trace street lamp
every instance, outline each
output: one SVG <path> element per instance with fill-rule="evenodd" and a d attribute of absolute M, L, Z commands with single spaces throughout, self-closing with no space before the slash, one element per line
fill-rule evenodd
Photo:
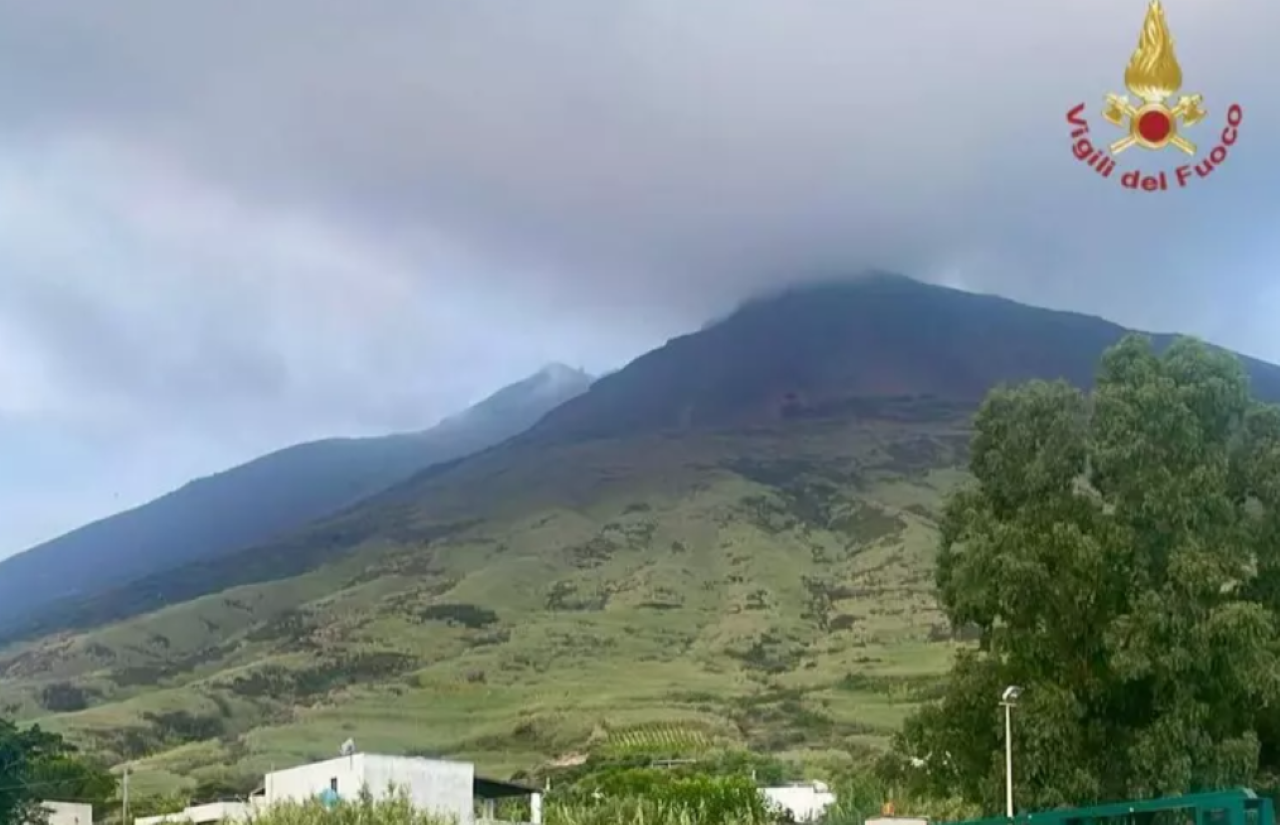
<path fill-rule="evenodd" d="M 1001 696 L 1000 705 L 1004 708 L 1005 736 L 1006 800 L 1006 812 L 1009 819 L 1014 818 L 1013 787 L 1012 747 L 1012 711 L 1021 693 L 1021 688 L 1012 685 L 1005 688 Z"/>

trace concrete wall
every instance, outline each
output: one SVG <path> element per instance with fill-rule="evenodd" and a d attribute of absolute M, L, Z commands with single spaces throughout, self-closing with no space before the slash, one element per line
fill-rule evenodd
<path fill-rule="evenodd" d="M 331 779 L 337 778 L 340 798 L 347 800 L 354 799 L 365 781 L 365 754 L 355 754 L 348 757 L 340 757 L 322 762 L 309 764 L 267 774 L 265 778 L 265 803 L 270 804 L 287 800 L 301 802 L 314 799 L 329 786 Z"/>
<path fill-rule="evenodd" d="M 93 825 L 93 810 L 90 804 L 51 801 L 46 801 L 41 804 L 48 813 L 48 825 Z"/>
<path fill-rule="evenodd" d="M 405 789 L 415 807 L 452 819 L 459 825 L 472 825 L 474 818 L 473 786 L 474 766 L 469 763 L 455 762 L 417 758 L 366 755 L 365 768 L 365 779 L 371 792 L 382 797 L 390 787 Z"/>

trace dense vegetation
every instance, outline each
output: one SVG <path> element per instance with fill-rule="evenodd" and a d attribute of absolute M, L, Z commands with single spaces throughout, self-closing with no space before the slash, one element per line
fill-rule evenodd
<path fill-rule="evenodd" d="M 947 680 L 942 700 L 915 713 L 898 737 L 890 768 L 919 793 L 956 795 L 998 811 L 1003 785 L 1002 735 L 996 700 L 1008 684 L 1024 688 L 1014 728 L 1019 806 L 1024 809 L 1258 783 L 1268 784 L 1280 765 L 1280 636 L 1280 409 L 1252 401 L 1245 375 L 1234 357 L 1184 339 L 1158 355 L 1145 339 L 1133 336 L 1106 353 L 1092 395 L 1062 384 L 1037 382 L 992 393 L 976 418 L 971 467 L 974 483 L 950 499 L 944 518 L 937 581 L 940 602 L 952 624 L 976 628 L 978 647 L 961 655 Z"/>
<path fill-rule="evenodd" d="M 616 825 L 620 823 L 644 823 L 648 825 L 770 825 L 778 820 L 778 816 L 767 808 L 749 779 L 707 779 L 698 780 L 676 780 L 641 795 L 616 795 L 607 799 L 552 799 L 545 807 L 543 821 L 547 825 Z M 276 804 L 255 815 L 250 822 L 254 825 L 449 825 L 447 819 L 414 809 L 404 796 L 374 800 L 367 790 L 357 799 L 327 808 L 317 802 Z M 500 814 L 516 821 L 527 821 L 527 812 L 507 811 Z"/>
<path fill-rule="evenodd" d="M 98 811 L 104 810 L 115 796 L 117 780 L 104 767 L 80 755 L 72 745 L 59 736 L 42 730 L 38 726 L 22 727 L 0 717 L 0 825 L 36 825 L 44 821 L 45 812 L 39 803 L 43 800 L 77 801 L 93 804 Z"/>
<path fill-rule="evenodd" d="M 774 759 L 740 752 L 699 761 L 655 766 L 645 759 L 613 760 L 601 759 L 572 769 L 555 771 L 553 786 L 543 796 L 543 822 L 547 825 L 582 825 L 630 823 L 653 825 L 782 825 L 794 819 L 792 813 L 768 802 L 758 791 L 758 783 L 780 783 L 788 768 Z M 376 800 L 366 787 L 357 797 L 327 808 L 317 801 L 278 803 L 257 813 L 251 821 L 257 825 L 307 825 L 314 822 L 396 823 L 400 825 L 430 825 L 441 820 L 431 814 L 412 810 L 403 796 Z M 883 789 L 869 773 L 847 780 L 839 789 L 839 803 L 826 812 L 825 825 L 861 825 L 864 819 L 881 809 Z M 527 799 L 500 800 L 496 810 L 498 820 L 515 822 L 530 821 Z M 179 810 L 187 799 L 149 798 L 140 801 L 148 813 Z M 944 808 L 924 802 L 927 811 L 944 816 L 954 815 L 959 808 Z"/>

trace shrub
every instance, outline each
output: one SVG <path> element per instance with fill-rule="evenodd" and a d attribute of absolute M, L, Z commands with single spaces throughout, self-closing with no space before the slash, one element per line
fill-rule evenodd
<path fill-rule="evenodd" d="M 545 825 L 761 825 L 775 820 L 763 809 L 757 814 L 745 813 L 719 808 L 712 802 L 688 804 L 645 798 L 601 799 L 593 803 L 552 802 L 546 806 L 544 818 Z"/>
<path fill-rule="evenodd" d="M 611 775 L 610 790 L 552 794 L 544 807 L 544 825 L 765 825 L 777 821 L 777 815 L 769 809 L 752 782 L 742 777 L 666 777 L 659 771 L 627 771 Z M 254 813 L 244 825 L 452 825 L 449 819 L 415 809 L 403 793 L 376 800 L 366 789 L 357 797 L 328 809 L 317 800 L 277 803 Z"/>
<path fill-rule="evenodd" d="M 629 822 L 662 825 L 666 823 L 696 823 L 700 825 L 755 825 L 774 821 L 774 816 L 752 780 L 739 776 L 681 776 L 667 771 L 648 769 L 623 769 L 591 777 L 568 792 L 550 797 L 547 807 L 546 825 L 582 825 Z"/>
<path fill-rule="evenodd" d="M 56 713 L 74 712 L 88 708 L 91 699 L 97 695 L 97 691 L 80 687 L 69 682 L 62 681 L 49 684 L 43 687 L 39 696 L 39 703 L 44 709 Z"/>
<path fill-rule="evenodd" d="M 469 604 L 438 604 L 425 607 L 419 614 L 419 618 L 424 621 L 442 621 L 449 625 L 465 627 L 471 629 L 479 629 L 498 622 L 498 617 L 495 611 Z"/>
<path fill-rule="evenodd" d="M 366 790 L 354 799 L 328 809 L 317 800 L 302 802 L 279 802 L 257 811 L 250 816 L 246 825 L 452 825 L 451 819 L 431 814 L 413 807 L 406 794 L 401 793 L 377 800 Z"/>

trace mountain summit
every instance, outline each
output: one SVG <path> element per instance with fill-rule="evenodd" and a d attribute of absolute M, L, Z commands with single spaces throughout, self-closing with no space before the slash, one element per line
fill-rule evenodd
<path fill-rule="evenodd" d="M 788 418 L 832 414 L 854 400 L 925 396 L 975 404 L 996 384 L 1039 378 L 1062 378 L 1081 387 L 1090 384 L 1099 354 L 1128 331 L 1124 327 L 1095 317 L 1028 306 L 1007 299 L 928 284 L 897 275 L 877 274 L 857 280 L 800 285 L 749 300 L 727 317 L 695 333 L 679 337 L 596 382 L 590 391 L 552 412 L 531 434 L 601 437 L 664 430 L 767 424 Z M 1268 364 L 1245 358 L 1259 397 L 1280 400 L 1280 371 Z"/>
<path fill-rule="evenodd" d="M 455 416 L 444 419 L 438 426 L 439 433 L 465 432 L 476 444 L 467 453 L 499 442 L 532 426 L 546 413 L 560 404 L 584 392 L 592 383 L 592 377 L 583 371 L 557 363 L 547 365 L 528 377 L 499 390 L 480 402 Z"/>
<path fill-rule="evenodd" d="M 548 411 L 586 390 L 592 380 L 586 373 L 553 364 L 520 381 L 503 388 L 468 409 L 425 431 L 368 438 L 334 438 L 292 446 L 187 485 L 147 504 L 88 525 L 0 562 L 0 629 L 11 625 L 64 598 L 85 598 L 151 574 L 242 549 L 286 533 L 373 495 L 436 463 L 450 461 L 513 437 L 538 421 Z"/>

